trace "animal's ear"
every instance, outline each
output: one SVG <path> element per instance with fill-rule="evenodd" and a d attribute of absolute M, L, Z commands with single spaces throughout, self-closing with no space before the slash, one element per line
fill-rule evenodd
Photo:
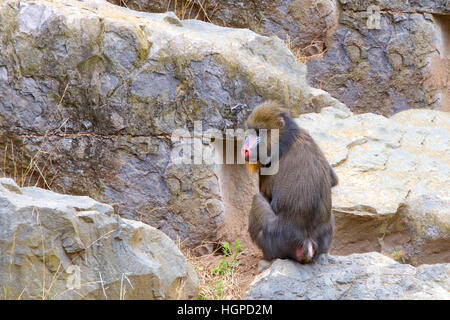
<path fill-rule="evenodd" d="M 279 124 L 281 128 L 285 126 L 285 122 L 283 117 L 281 116 L 279 116 L 278 119 Z"/>

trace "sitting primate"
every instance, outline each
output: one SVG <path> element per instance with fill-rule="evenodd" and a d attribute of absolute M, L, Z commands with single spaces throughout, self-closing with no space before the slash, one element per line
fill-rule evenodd
<path fill-rule="evenodd" d="M 334 226 L 334 219 L 331 213 L 331 187 L 338 185 L 338 178 L 318 146 L 307 132 L 299 127 L 289 115 L 289 111 L 284 109 L 277 103 L 273 101 L 267 101 L 254 109 L 247 121 L 248 130 L 256 132 L 246 137 L 242 150 L 242 154 L 250 171 L 259 171 L 259 192 L 254 196 L 249 217 L 249 232 L 252 239 L 262 251 L 265 259 L 270 260 L 277 258 L 289 258 L 305 263 L 313 261 L 322 253 L 327 253 L 332 239 Z M 261 162 L 259 155 L 255 164 L 248 163 L 262 145 L 263 138 L 260 134 L 261 129 L 267 129 L 269 136 L 272 129 L 278 129 L 279 135 L 278 145 L 271 145 L 269 138 L 265 143 L 268 155 L 274 154 L 270 148 L 278 148 L 278 158 L 269 157 L 269 161 Z M 274 165 L 274 161 L 278 161 L 278 172 L 272 175 L 264 175 L 260 173 L 266 165 Z"/>

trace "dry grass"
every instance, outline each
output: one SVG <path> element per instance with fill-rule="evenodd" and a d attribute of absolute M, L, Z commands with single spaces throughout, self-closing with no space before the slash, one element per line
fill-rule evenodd
<path fill-rule="evenodd" d="M 324 50 L 316 54 L 311 55 L 306 53 L 311 49 L 316 48 L 318 44 L 320 47 L 323 43 L 322 41 L 318 41 L 314 40 L 307 46 L 303 48 L 297 48 L 292 46 L 292 41 L 288 34 L 285 41 L 286 45 L 296 59 L 297 63 L 304 64 L 308 62 L 308 61 L 312 59 L 321 58 L 325 55 L 326 51 L 327 50 Z"/>
<path fill-rule="evenodd" d="M 28 158 L 25 155 L 25 146 L 23 142 L 20 148 L 14 145 L 14 137 L 5 137 L 5 141 L 3 151 L 3 165 L 0 169 L 0 174 L 5 177 L 11 177 L 21 187 L 28 187 L 32 185 L 36 187 L 41 187 L 51 190 L 51 185 L 53 181 L 47 181 L 46 174 L 52 164 L 52 160 L 57 149 L 63 140 L 61 139 L 48 151 L 44 150 L 44 146 L 49 143 L 48 139 L 51 135 L 50 128 L 45 131 L 39 150 L 32 156 Z M 60 108 L 66 94 L 69 84 L 67 84 L 59 101 L 55 111 L 50 118 L 48 122 L 52 122 L 60 112 Z M 66 133 L 68 118 L 62 120 L 61 124 L 53 131 L 58 132 L 62 132 L 59 136 L 65 137 Z"/>
<path fill-rule="evenodd" d="M 207 12 L 208 7 L 206 1 L 204 0 L 203 3 L 199 0 L 168 0 L 167 11 L 173 10 L 176 15 L 181 19 L 196 19 L 211 22 Z M 195 14 L 195 16 L 192 15 Z"/>
<path fill-rule="evenodd" d="M 51 161 L 51 154 L 42 150 L 42 146 L 30 159 L 25 154 L 25 145 L 17 146 L 14 142 L 14 138 L 6 138 L 5 141 L 3 151 L 3 158 L 2 165 L 0 168 L 0 176 L 12 178 L 20 187 L 37 186 L 51 190 L 51 182 L 46 179 L 46 170 Z M 47 155 L 46 159 L 43 158 Z"/>
<path fill-rule="evenodd" d="M 23 142 L 19 148 L 14 143 L 14 137 L 4 137 L 3 160 L 3 164 L 0 168 L 0 174 L 5 177 L 10 177 L 21 187 L 32 186 L 37 186 L 51 190 L 52 181 L 48 181 L 46 174 L 49 170 L 52 164 L 52 160 L 59 146 L 63 139 L 61 139 L 48 151 L 44 150 L 44 146 L 49 143 L 48 139 L 51 135 L 50 128 L 48 128 L 42 138 L 41 146 L 35 154 L 30 157 L 25 156 L 25 146 Z M 48 122 L 52 122 L 60 112 L 60 108 L 68 88 L 68 83 L 65 88 L 58 104 L 56 110 L 50 118 Z M 64 137 L 66 134 L 66 126 L 69 119 L 63 119 L 57 130 L 52 130 L 56 132 L 61 132 L 60 136 Z M 16 140 L 21 140 L 19 135 Z"/>
<path fill-rule="evenodd" d="M 257 273 L 257 267 L 258 261 L 262 258 L 259 252 L 251 252 L 242 247 L 238 253 L 234 244 L 231 247 L 227 255 L 223 255 L 223 248 L 220 244 L 214 243 L 218 249 L 209 254 L 201 256 L 196 256 L 191 253 L 196 249 L 179 248 L 196 272 L 199 280 L 199 294 L 198 299 L 203 300 L 240 300 L 245 298 L 247 290 L 251 282 Z"/>
<path fill-rule="evenodd" d="M 166 0 L 166 11 L 172 11 L 176 14 L 178 18 L 182 20 L 189 19 L 193 19 L 211 22 L 210 16 L 214 14 L 217 9 L 218 5 L 213 8 L 208 6 L 208 2 L 205 0 Z M 128 0 L 118 0 L 118 5 L 128 8 L 127 4 Z"/>
<path fill-rule="evenodd" d="M 189 19 L 194 19 L 212 23 L 211 19 L 218 8 L 218 3 L 213 8 L 208 6 L 209 3 L 205 0 L 167 0 L 166 11 L 173 11 L 178 18 L 182 20 Z M 292 53 L 298 63 L 303 64 L 307 63 L 310 59 L 322 58 L 326 52 L 326 49 L 316 54 L 309 54 L 308 52 L 315 49 L 319 46 L 323 45 L 323 41 L 314 40 L 307 46 L 303 48 L 299 48 L 292 46 L 292 41 L 288 34 L 285 41 L 288 48 Z M 263 12 L 260 17 L 254 31 L 258 33 L 265 12 Z M 127 0 L 119 0 L 119 5 L 127 8 Z"/>

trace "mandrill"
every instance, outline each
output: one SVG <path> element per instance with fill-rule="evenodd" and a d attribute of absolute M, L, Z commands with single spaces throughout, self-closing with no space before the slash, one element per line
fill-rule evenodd
<path fill-rule="evenodd" d="M 299 127 L 289 115 L 289 111 L 284 109 L 277 103 L 273 101 L 267 101 L 254 109 L 247 121 L 248 130 L 254 132 L 247 135 L 241 152 L 251 173 L 258 170 L 259 178 L 259 192 L 253 198 L 249 219 L 249 232 L 252 239 L 262 251 L 265 259 L 270 260 L 278 258 L 284 259 L 289 258 L 305 263 L 313 261 L 322 253 L 327 253 L 332 239 L 334 224 L 334 219 L 331 213 L 331 187 L 338 185 L 338 178 L 318 146 L 307 132 Z M 277 167 L 277 172 L 262 173 L 269 167 Z M 279 139 L 272 139 L 278 133 Z"/>

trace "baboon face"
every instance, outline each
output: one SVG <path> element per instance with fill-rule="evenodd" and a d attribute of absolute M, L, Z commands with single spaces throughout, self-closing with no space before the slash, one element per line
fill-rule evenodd
<path fill-rule="evenodd" d="M 241 152 L 243 158 L 245 159 L 246 163 L 255 164 L 265 164 L 271 161 L 270 157 L 265 157 L 265 155 L 271 155 L 273 148 L 278 148 L 278 139 L 285 124 L 286 111 L 277 104 L 273 102 L 265 103 L 257 107 L 252 113 L 247 121 L 247 133 Z"/>

